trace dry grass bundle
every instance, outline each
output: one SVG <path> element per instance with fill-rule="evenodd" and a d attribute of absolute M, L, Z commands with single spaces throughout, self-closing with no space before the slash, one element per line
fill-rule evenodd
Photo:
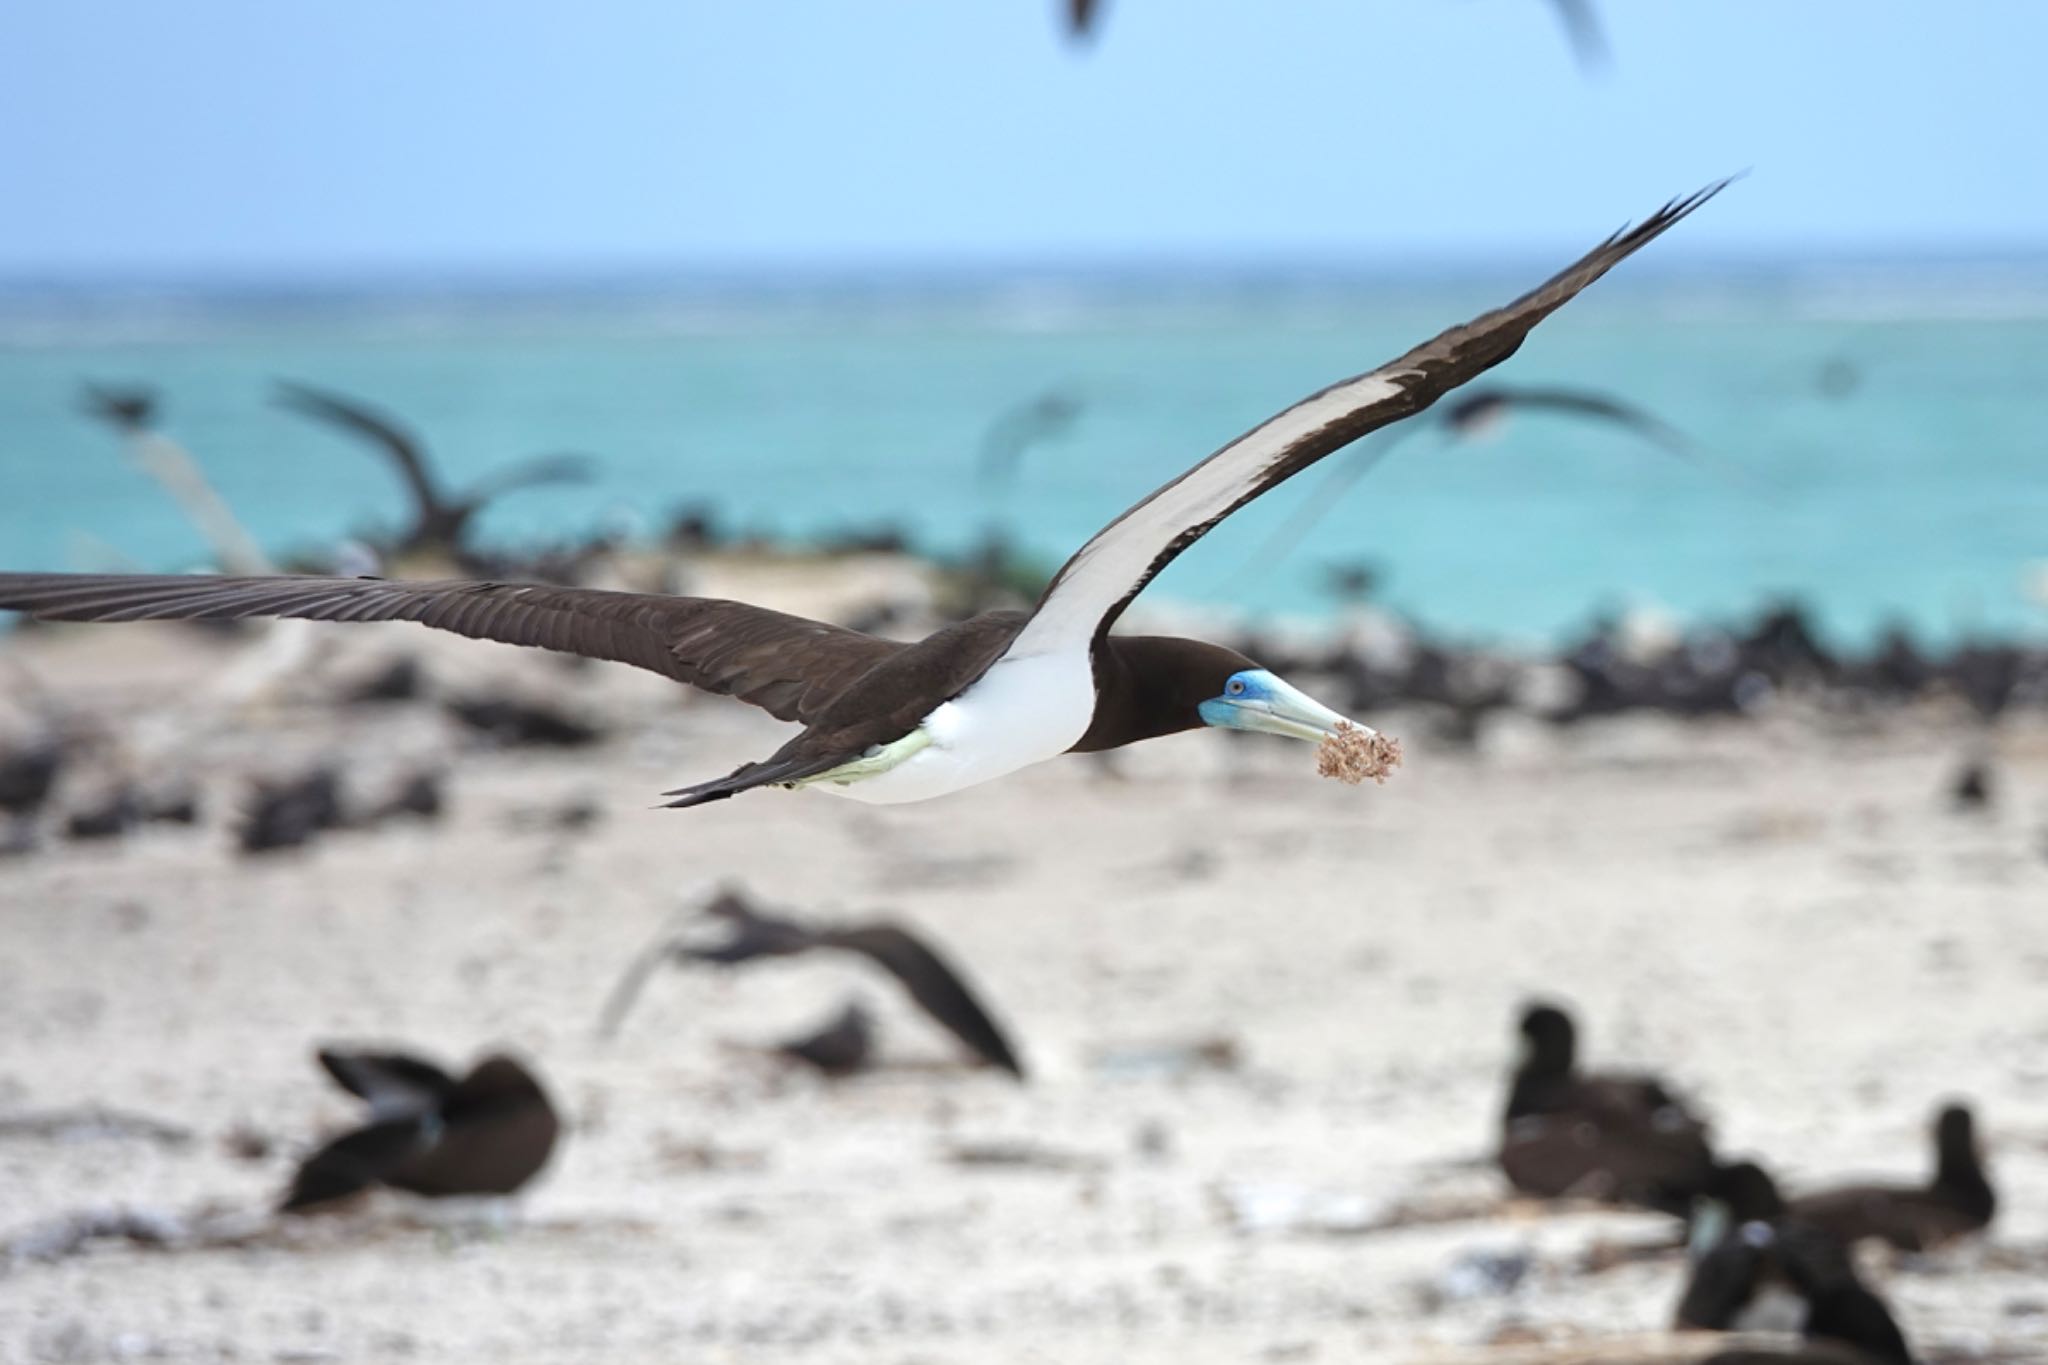
<path fill-rule="evenodd" d="M 1391 770 L 1401 764 L 1402 756 L 1399 740 L 1344 721 L 1338 725 L 1335 732 L 1322 740 L 1316 751 L 1318 776 L 1337 779 L 1349 785 L 1357 785 L 1368 779 L 1382 785 Z"/>

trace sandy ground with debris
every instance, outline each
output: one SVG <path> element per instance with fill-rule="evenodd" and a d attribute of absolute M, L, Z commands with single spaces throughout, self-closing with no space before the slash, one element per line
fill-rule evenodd
<path fill-rule="evenodd" d="M 442 691 L 508 682 L 568 697 L 618 730 L 595 750 L 477 752 L 429 705 L 339 712 L 303 685 L 223 726 L 204 694 L 223 647 L 150 626 L 44 634 L 13 647 L 72 715 L 172 706 L 156 745 L 199 774 L 212 810 L 202 830 L 153 829 L 113 847 L 59 843 L 0 866 L 0 1118 L 108 1103 L 189 1128 L 188 1144 L 103 1134 L 0 1134 L 0 1237 L 85 1209 L 260 1209 L 310 1140 L 352 1114 L 310 1062 L 316 1041 L 396 1041 L 456 1061 L 503 1043 L 537 1061 L 573 1127 L 516 1221 L 427 1222 L 397 1199 L 208 1249 L 153 1251 L 120 1244 L 0 1268 L 0 1359 L 31 1361 L 1330 1361 L 1431 1359 L 1514 1337 L 1570 1344 L 1662 1327 L 1680 1288 L 1671 1259 L 1587 1273 L 1590 1244 L 1659 1233 L 1655 1217 L 1505 1208 L 1485 1162 L 1519 1004 L 1537 993 L 1577 1005 L 1592 1062 L 1663 1069 L 1713 1115 L 1725 1149 L 1766 1155 L 1791 1181 L 1926 1170 L 1925 1120 L 1945 1095 L 1977 1100 L 2005 1205 L 1990 1242 L 1872 1272 L 1924 1350 L 2042 1349 L 2048 1320 L 2048 731 L 2038 720 L 1998 736 L 1998 803 L 1979 818 L 1950 812 L 1943 787 L 1975 736 L 1956 718 L 1923 711 L 1872 728 L 1786 715 L 1743 725 L 1621 721 L 1563 735 L 1511 719 L 1462 752 L 1396 716 L 1408 763 L 1384 789 L 1317 781 L 1307 746 L 1200 734 L 1144 746 L 1115 769 L 1067 759 L 935 805 L 887 809 L 774 791 L 687 813 L 653 810 L 655 793 L 766 752 L 782 728 L 734 703 L 684 697 L 664 681 L 390 627 L 329 632 L 339 675 L 422 646 Z M 808 914 L 888 911 L 932 933 L 966 967 L 1024 1048 L 1029 1084 L 971 1068 L 879 978 L 831 961 L 661 974 L 616 1040 L 594 1036 L 600 1003 L 627 960 L 702 889 L 724 879 Z M 448 763 L 452 807 L 442 823 L 331 835 L 304 853 L 238 858 L 225 819 L 250 773 L 283 773 L 326 754 L 367 794 L 414 764 Z M 852 993 L 879 1011 L 886 1068 L 837 1085 L 791 1071 L 758 1050 L 831 1014 Z M 1531 1262 L 1512 1291 L 1473 1272 L 1494 1255 Z M 582 834 L 551 828 L 551 813 L 589 798 L 600 818 Z M 268 1156 L 235 1156 L 230 1136 L 269 1138 Z"/>

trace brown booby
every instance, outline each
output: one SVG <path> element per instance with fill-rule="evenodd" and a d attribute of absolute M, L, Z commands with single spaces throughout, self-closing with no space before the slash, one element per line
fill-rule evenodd
<path fill-rule="evenodd" d="M 1861 1282 L 1843 1245 L 1809 1226 L 1750 1224 L 1752 1242 L 1803 1305 L 1802 1345 L 1784 1348 L 1739 1348 L 1709 1356 L 1707 1365 L 1915 1365 L 1906 1338 L 1882 1300 Z"/>
<path fill-rule="evenodd" d="M 1525 1045 L 1502 1118 L 1501 1168 L 1517 1191 L 1546 1198 L 1585 1197 L 1685 1214 L 1695 1196 L 1709 1189 L 1715 1170 L 1706 1126 L 1656 1078 L 1585 1073 L 1576 1068 L 1576 1031 L 1568 1014 L 1553 1005 L 1535 1005 L 1525 1011 L 1519 1027 Z"/>
<path fill-rule="evenodd" d="M 559 1119 L 543 1088 L 527 1068 L 505 1054 L 487 1056 L 459 1081 L 428 1061 L 402 1053 L 350 1052 L 322 1048 L 317 1059 L 338 1084 L 370 1104 L 370 1121 L 329 1141 L 302 1162 L 280 1207 L 289 1212 L 329 1204 L 377 1184 L 429 1197 L 509 1194 L 521 1188 L 547 1163 L 559 1133 Z"/>
<path fill-rule="evenodd" d="M 709 946 L 674 942 L 665 936 L 631 965 L 607 1001 L 600 1025 L 600 1034 L 614 1034 L 654 967 L 667 960 L 734 966 L 767 958 L 795 956 L 816 950 L 841 951 L 862 955 L 895 977 L 921 1009 L 987 1063 L 1022 1079 L 1025 1072 L 1005 1034 L 955 968 L 920 936 L 888 920 L 817 927 L 759 910 L 744 894 L 726 889 L 704 907 L 704 913 L 725 922 L 731 931 L 725 939 Z"/>
<path fill-rule="evenodd" d="M 1520 299 L 1443 333 L 1379 368 L 1320 390 L 1250 430 L 1116 518 L 1062 566 L 1032 611 L 989 611 L 908 645 L 736 602 L 485 581 L 408 582 L 311 576 L 219 578 L 131 575 L 0 574 L 0 607 L 54 620 L 103 621 L 279 616 L 342 621 L 412 620 L 461 634 L 634 664 L 713 693 L 736 696 L 805 728 L 767 759 L 669 793 L 674 807 L 694 806 L 762 786 L 813 786 L 874 803 L 899 803 L 942 796 L 1068 752 L 1096 752 L 1207 725 L 1339 743 L 1366 761 L 1333 769 L 1351 778 L 1382 775 L 1395 755 L 1383 739 L 1329 710 L 1240 654 L 1199 640 L 1110 634 L 1130 602 L 1161 570 L 1234 511 L 1359 438 L 1418 412 L 1515 353 L 1535 325 L 1723 189 L 1726 180 L 1668 204 L 1639 225 L 1620 231 Z"/>
<path fill-rule="evenodd" d="M 508 492 L 542 485 L 588 481 L 592 472 L 591 460 L 578 455 L 548 455 L 524 460 L 500 470 L 459 493 L 450 492 L 437 476 L 418 437 L 392 418 L 360 401 L 299 383 L 278 382 L 275 401 L 287 409 L 334 426 L 369 441 L 385 453 L 405 483 L 414 504 L 413 523 L 395 545 L 400 553 L 431 551 L 454 553 L 463 549 L 472 519 L 490 502 Z"/>
<path fill-rule="evenodd" d="M 1937 1169 L 1927 1185 L 1868 1184 L 1827 1189 L 1791 1199 L 1787 1216 L 1820 1228 L 1843 1241 L 1882 1240 L 1901 1250 L 1916 1252 L 1930 1250 L 1988 1227 L 1996 1211 L 1996 1197 L 1978 1150 L 1972 1111 L 1961 1103 L 1941 1108 L 1933 1128 Z"/>

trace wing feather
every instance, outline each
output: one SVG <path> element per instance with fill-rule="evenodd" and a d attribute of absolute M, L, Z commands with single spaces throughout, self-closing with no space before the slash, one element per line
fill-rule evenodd
<path fill-rule="evenodd" d="M 1532 328 L 1609 270 L 1684 218 L 1730 183 L 1725 179 L 1665 206 L 1642 223 L 1614 234 L 1565 270 L 1505 307 L 1443 333 L 1388 364 L 1325 388 L 1264 422 L 1131 508 L 1088 542 L 1060 569 L 1009 652 L 1014 657 L 1071 651 L 1108 630 L 1132 600 L 1165 566 L 1233 511 L 1339 449 L 1382 427 L 1420 412 L 1451 390 L 1513 355 Z"/>
<path fill-rule="evenodd" d="M 713 694 L 735 696 L 784 720 L 808 722 L 853 681 L 902 647 L 896 643 L 828 624 L 727 600 L 662 596 L 521 583 L 460 580 L 412 581 L 310 576 L 222 577 L 171 575 L 87 575 L 0 573 L 0 608 L 58 621 L 194 620 L 281 617 L 347 622 L 406 620 L 462 635 L 635 665 Z"/>

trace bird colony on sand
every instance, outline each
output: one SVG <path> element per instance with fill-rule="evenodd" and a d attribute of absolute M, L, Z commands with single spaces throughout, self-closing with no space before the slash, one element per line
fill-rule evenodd
<path fill-rule="evenodd" d="M 213 537 L 225 576 L 0 573 L 0 608 L 46 622 L 413 622 L 457 634 L 634 666 L 710 693 L 737 698 L 800 728 L 776 750 L 725 775 L 700 775 L 665 795 L 682 809 L 769 789 L 804 788 L 881 805 L 940 798 L 1066 753 L 1102 754 L 1200 726 L 1272 734 L 1315 744 L 1319 773 L 1347 782 L 1384 781 L 1400 762 L 1399 743 L 1313 698 L 1280 675 L 1280 661 L 1205 640 L 1117 633 L 1125 608 L 1172 560 L 1239 508 L 1328 457 L 1423 411 L 1516 352 L 1535 325 L 1722 190 L 1720 183 L 1663 207 L 1516 300 L 1286 408 L 1130 507 L 1067 560 L 1029 609 L 980 610 L 911 643 L 733 601 L 483 577 L 427 579 L 275 574 L 186 456 L 154 431 L 154 403 L 142 392 L 95 390 L 90 407 L 135 443 L 137 463 L 168 486 Z M 1927 1185 L 1841 1187 L 1785 1195 L 1756 1161 L 1723 1162 L 1704 1123 L 1662 1081 L 1582 1071 L 1570 1016 L 1544 1004 L 1522 1018 L 1523 1057 L 1503 1111 L 1497 1163 L 1515 1191 L 1541 1200 L 1598 1200 L 1662 1211 L 1678 1223 L 1690 1268 L 1672 1317 L 1683 1327 L 1751 1327 L 1785 1305 L 1809 1345 L 1745 1348 L 1720 1360 L 1909 1360 L 1896 1319 L 1860 1277 L 1849 1248 L 1870 1239 L 1918 1253 L 1985 1228 L 1996 1206 L 1967 1107 L 1945 1107 L 1936 1120 L 1936 1173 Z M 361 1122 L 305 1156 L 276 1209 L 292 1216 L 335 1208 L 378 1186 L 426 1197 L 513 1194 L 546 1166 L 564 1131 L 546 1084 L 520 1058 L 487 1054 L 459 1074 L 404 1052 L 324 1047 L 319 1064 L 366 1107 Z M 978 1063 L 1025 1079 L 1019 1050 L 949 958 L 911 926 L 885 920 L 824 924 L 768 911 L 731 888 L 704 907 L 727 935 L 717 943 L 666 935 L 630 966 L 603 1011 L 602 1029 L 615 1032 L 654 972 L 667 963 L 725 968 L 797 954 L 836 954 L 877 965 Z M 584 460 L 549 456 L 461 493 L 442 485 L 416 436 L 361 402 L 295 383 L 278 391 L 287 408 L 376 444 L 394 464 L 414 500 L 414 516 L 386 552 L 488 569 L 468 548 L 473 516 L 488 499 L 517 487 L 584 476 Z M 1742 683 L 1783 663 L 1832 664 L 1792 616 L 1714 657 L 1650 664 L 1591 643 L 1573 656 L 1588 714 L 1682 695 L 1739 708 Z M 410 774 L 376 800 L 350 801 L 335 771 L 259 789 L 239 834 L 245 852 L 296 846 L 325 831 L 438 814 L 443 796 L 435 773 Z M 1619 423 L 1680 454 L 1687 445 L 1656 419 L 1618 402 L 1570 390 L 1471 391 L 1443 407 L 1442 431 L 1464 437 L 1515 409 L 1562 411 Z M 501 742 L 576 745 L 597 737 L 573 718 L 484 696 L 448 701 L 450 716 Z M 871 1066 L 876 1022 L 856 999 L 776 1054 L 834 1077 Z M 69 751 L 55 739 L 0 756 L 0 799 L 20 832 L 48 798 Z M 188 797 L 134 782 L 70 820 L 74 837 L 197 816 Z M 985 477 L 1011 477 L 1021 449 L 1066 428 L 1079 411 L 1071 398 L 1052 394 L 1005 415 L 984 452 Z M 1401 685 L 1471 715 L 1501 704 L 1442 655 L 1414 663 Z M 101 1234 L 171 1241 L 225 1234 L 87 1222 L 16 1237 L 17 1255 L 55 1254 Z M 348 704 L 375 705 L 420 694 L 418 671 L 403 662 L 352 689 Z M 2031 685 L 2028 660 L 1977 661 L 1998 707 Z M 1383 701 L 1386 678 L 1364 664 L 1348 678 L 1356 707 Z M 1890 677 L 1932 665 L 1894 651 Z M 1385 450 L 1366 443 L 1349 478 Z"/>

